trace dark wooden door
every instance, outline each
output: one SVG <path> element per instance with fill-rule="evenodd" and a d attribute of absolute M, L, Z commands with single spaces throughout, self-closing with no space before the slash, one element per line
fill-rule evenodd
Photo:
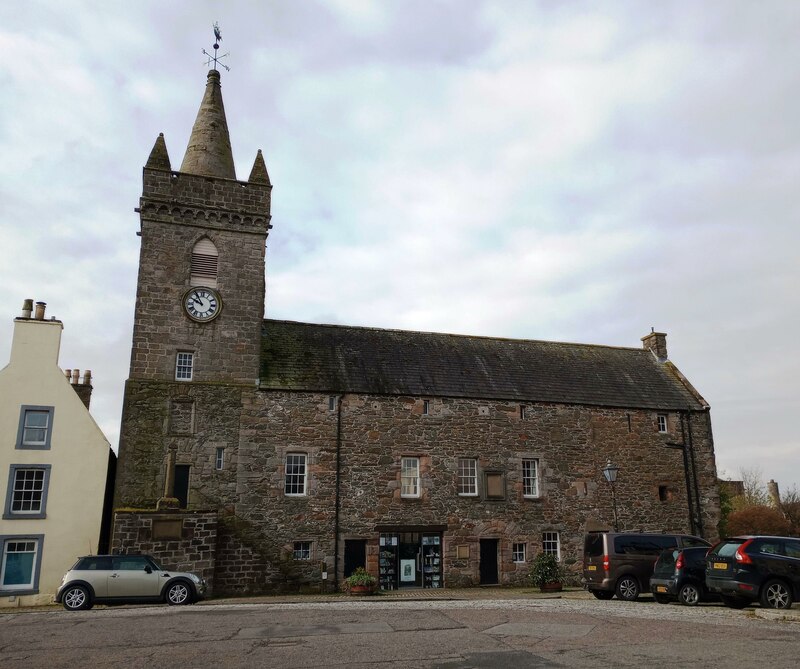
<path fill-rule="evenodd" d="M 366 540 L 353 540 L 345 539 L 344 544 L 344 577 L 346 578 L 352 574 L 358 567 L 366 567 Z"/>
<path fill-rule="evenodd" d="M 480 539 L 480 584 L 498 584 L 498 539 Z"/>
<path fill-rule="evenodd" d="M 174 476 L 174 489 L 173 496 L 179 500 L 179 507 L 184 509 L 188 507 L 189 479 L 190 469 L 190 465 L 175 465 Z"/>

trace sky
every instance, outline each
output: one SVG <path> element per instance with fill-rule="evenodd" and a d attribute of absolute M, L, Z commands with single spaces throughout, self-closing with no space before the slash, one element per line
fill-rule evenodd
<path fill-rule="evenodd" d="M 48 302 L 47 315 L 64 321 L 60 367 L 93 371 L 92 413 L 115 449 L 129 362 L 139 246 L 137 207 L 143 166 L 158 134 L 163 131 L 173 167 L 179 166 L 204 89 L 214 21 L 219 21 L 229 72 L 222 70 L 222 86 L 238 179 L 246 179 L 258 149 L 262 148 L 274 189 L 267 262 L 267 317 L 293 320 L 635 347 L 651 328 L 668 333 L 669 356 L 711 405 L 718 471 L 731 479 L 754 466 L 784 489 L 800 484 L 800 451 L 794 422 L 798 421 L 800 240 L 800 4 L 794 0 L 589 2 L 444 0 L 323 0 L 79 2 L 31 0 L 0 4 L 1 86 L 0 125 L 0 366 L 8 361 L 13 325 L 25 298 Z"/>

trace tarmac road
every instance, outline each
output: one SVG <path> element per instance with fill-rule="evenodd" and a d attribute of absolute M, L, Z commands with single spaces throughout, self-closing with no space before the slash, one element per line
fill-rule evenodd
<path fill-rule="evenodd" d="M 50 608 L 44 611 L 0 614 L 0 657 L 5 667 L 192 667 L 433 667 L 452 669 L 492 667 L 709 667 L 762 665 L 775 669 L 800 665 L 800 617 L 794 609 L 787 617 L 773 611 L 737 611 L 718 606 L 688 607 L 655 604 L 651 599 L 637 602 L 598 601 L 584 597 L 553 599 L 530 598 L 405 600 L 376 598 L 358 600 L 297 598 L 283 604 L 272 601 L 211 603 L 186 607 L 151 606 L 102 608 L 76 613 Z"/>

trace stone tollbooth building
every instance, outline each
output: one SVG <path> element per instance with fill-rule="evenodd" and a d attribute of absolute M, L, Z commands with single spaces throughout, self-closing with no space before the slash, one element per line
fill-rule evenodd
<path fill-rule="evenodd" d="M 578 564 L 585 530 L 612 527 L 612 491 L 600 472 L 609 459 L 620 467 L 616 493 L 620 529 L 689 532 L 712 538 L 718 521 L 719 507 L 709 406 L 667 358 L 666 334 L 650 332 L 639 349 L 316 324 L 265 319 L 265 247 L 270 228 L 271 182 L 260 150 L 247 181 L 236 180 L 218 70 L 211 71 L 181 168 L 173 171 L 163 136 L 158 137 L 143 172 L 143 190 L 139 207 L 141 245 L 130 372 L 125 392 L 115 498 L 114 549 L 151 551 L 169 565 L 203 571 L 216 593 L 254 593 L 318 583 L 324 567 L 334 585 L 361 564 L 378 577 L 384 589 L 524 582 L 532 559 L 539 551 L 555 552 L 566 566 Z M 174 496 L 178 510 L 157 509 Z"/>

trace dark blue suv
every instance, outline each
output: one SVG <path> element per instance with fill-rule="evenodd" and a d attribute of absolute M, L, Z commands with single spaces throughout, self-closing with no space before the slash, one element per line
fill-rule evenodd
<path fill-rule="evenodd" d="M 706 590 L 705 581 L 706 555 L 709 547 L 695 547 L 663 551 L 655 565 L 653 576 L 650 580 L 650 590 L 657 602 L 666 604 L 672 601 L 677 601 L 683 605 L 692 606 L 696 605 L 700 602 L 716 599 L 716 595 L 711 594 Z"/>
<path fill-rule="evenodd" d="M 742 608 L 758 600 L 765 607 L 787 610 L 800 595 L 800 538 L 765 536 L 742 536 L 724 539 L 713 547 L 707 555 L 705 580 L 708 590 L 719 594 L 724 604 L 733 608 Z"/>

